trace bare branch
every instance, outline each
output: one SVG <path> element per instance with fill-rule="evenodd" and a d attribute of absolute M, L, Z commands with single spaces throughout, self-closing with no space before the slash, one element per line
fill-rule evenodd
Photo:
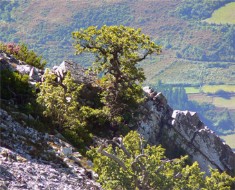
<path fill-rule="evenodd" d="M 123 143 L 123 139 L 121 138 L 119 138 L 115 137 L 114 139 L 113 137 L 113 142 L 120 148 L 124 151 L 123 152 L 127 155 L 128 159 L 129 157 L 130 159 L 131 155 L 127 150 Z"/>
<path fill-rule="evenodd" d="M 136 183 L 139 189 L 146 189 L 147 183 L 147 181 L 149 174 L 147 170 L 140 160 L 139 159 L 143 157 L 147 157 L 147 155 L 143 154 L 141 154 L 137 156 L 136 157 L 134 161 L 133 163 L 132 161 L 131 167 L 133 171 L 138 171 L 138 168 L 136 166 L 137 163 L 140 165 L 142 173 L 142 180 L 138 179 L 136 179 L 137 181 Z"/>
<path fill-rule="evenodd" d="M 121 166 L 126 172 L 127 169 L 124 163 L 125 162 L 122 162 L 119 158 L 112 154 L 108 153 L 108 152 L 103 150 L 103 149 L 105 146 L 106 145 L 101 145 L 98 150 L 98 152 L 105 156 L 106 156 L 118 163 L 120 167 Z"/>

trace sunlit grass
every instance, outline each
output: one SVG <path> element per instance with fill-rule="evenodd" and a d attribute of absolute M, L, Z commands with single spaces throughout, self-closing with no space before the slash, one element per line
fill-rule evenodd
<path fill-rule="evenodd" d="M 235 2 L 231 2 L 233 3 L 229 3 L 222 7 L 217 10 L 214 11 L 211 17 L 211 18 L 206 19 L 205 21 L 209 23 L 224 24 L 235 24 Z"/>
<path fill-rule="evenodd" d="M 220 90 L 222 90 L 226 92 L 233 93 L 235 93 L 235 85 L 204 85 L 200 91 L 200 88 L 198 87 L 185 87 L 186 92 L 187 94 L 200 93 L 201 91 L 205 93 L 214 93 Z"/>

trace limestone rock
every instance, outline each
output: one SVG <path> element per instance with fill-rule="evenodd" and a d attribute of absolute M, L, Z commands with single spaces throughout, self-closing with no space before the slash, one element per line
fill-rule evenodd
<path fill-rule="evenodd" d="M 197 161 L 200 165 L 201 169 L 208 174 L 209 172 L 209 166 L 219 169 L 221 171 L 226 171 L 229 173 L 234 175 L 235 167 L 235 155 L 231 148 L 227 145 L 212 131 L 206 126 L 203 123 L 195 112 L 175 110 L 173 111 L 167 104 L 167 102 L 162 94 L 155 92 L 151 89 L 149 87 L 145 87 L 144 90 L 148 98 L 148 99 L 142 109 L 145 110 L 147 117 L 141 119 L 140 125 L 138 130 L 145 138 L 148 142 L 154 145 L 157 145 L 161 143 L 164 144 L 165 148 L 172 150 L 177 149 L 182 150 L 189 155 L 193 161 Z"/>
<path fill-rule="evenodd" d="M 90 172 L 90 171 L 82 167 L 80 161 L 81 155 L 68 143 L 55 136 L 39 132 L 34 129 L 28 127 L 24 127 L 13 119 L 6 111 L 0 109 L 0 130 L 1 134 L 0 143 L 0 189 L 18 190 L 19 189 L 65 189 L 70 190 L 79 189 L 77 190 L 92 189 L 96 190 L 101 189 L 100 185 L 86 175 Z"/>
<path fill-rule="evenodd" d="M 3 52 L 0 52 L 0 63 L 1 61 L 0 67 L 0 71 L 3 70 L 8 69 L 6 70 L 16 71 L 23 75 L 27 74 L 28 76 L 29 74 L 29 78 L 32 83 L 39 82 L 41 81 L 42 76 L 44 72 L 43 70 L 37 68 L 27 64 L 26 63 L 21 61 L 14 58 L 14 56 L 8 54 Z"/>
<path fill-rule="evenodd" d="M 94 76 L 91 74 L 87 75 L 86 72 L 87 70 L 79 65 L 79 64 L 74 63 L 70 61 L 64 61 L 58 66 L 54 66 L 52 70 L 52 72 L 56 74 L 58 77 L 57 81 L 58 80 L 59 81 L 63 80 L 64 77 L 68 71 L 70 71 L 72 76 L 75 81 L 75 82 L 80 83 L 92 83 L 94 79 Z"/>

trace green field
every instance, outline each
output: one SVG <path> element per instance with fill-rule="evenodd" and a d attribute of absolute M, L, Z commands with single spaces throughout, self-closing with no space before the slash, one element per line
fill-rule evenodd
<path fill-rule="evenodd" d="M 194 94 L 188 94 L 189 101 L 190 100 L 195 101 L 199 103 L 209 103 L 213 104 L 213 98 L 210 96 L 205 95 L 205 94 L 200 93 L 196 93 Z"/>
<path fill-rule="evenodd" d="M 229 93 L 235 93 L 235 85 L 204 85 L 201 89 L 201 91 L 199 87 L 185 87 L 186 93 L 188 94 L 201 93 L 199 92 L 208 93 L 215 93 L 220 90 L 222 90 Z"/>
<path fill-rule="evenodd" d="M 220 136 L 220 138 L 222 138 L 226 143 L 227 144 L 233 149 L 235 149 L 235 134 L 230 134 L 232 135 Z"/>
<path fill-rule="evenodd" d="M 206 19 L 205 21 L 209 23 L 224 24 L 235 24 L 235 2 L 234 2 L 226 4 L 224 7 L 219 8 L 219 9 L 214 11 L 211 17 L 211 18 Z"/>
<path fill-rule="evenodd" d="M 200 89 L 196 87 L 185 87 L 185 90 L 187 94 L 191 94 L 200 93 Z"/>
<path fill-rule="evenodd" d="M 201 89 L 201 91 L 199 87 L 185 87 L 186 93 L 187 93 L 190 100 L 196 101 L 200 103 L 207 102 L 207 103 L 211 103 L 217 107 L 222 108 L 235 109 L 235 97 L 233 96 L 229 98 L 223 98 L 219 96 L 213 95 L 209 95 L 206 93 L 215 93 L 220 90 L 231 93 L 235 93 L 235 85 L 204 85 Z"/>
<path fill-rule="evenodd" d="M 206 85 L 202 87 L 202 91 L 205 93 L 214 93 L 220 90 L 222 90 L 228 92 L 235 93 L 235 85 Z"/>
<path fill-rule="evenodd" d="M 232 97 L 228 99 L 223 98 L 216 96 L 208 96 L 204 94 L 198 93 L 194 93 L 196 94 L 188 94 L 189 100 L 195 101 L 201 103 L 206 103 L 204 102 L 210 103 L 216 106 L 217 107 L 222 108 L 235 109 L 235 97 Z"/>

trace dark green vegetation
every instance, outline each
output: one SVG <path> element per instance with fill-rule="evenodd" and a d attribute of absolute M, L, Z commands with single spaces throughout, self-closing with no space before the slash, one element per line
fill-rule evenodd
<path fill-rule="evenodd" d="M 0 79 L 1 81 L 0 90 L 1 94 L 1 98 L 8 100 L 12 100 L 14 104 L 17 104 L 23 106 L 25 110 L 30 104 L 30 100 L 35 96 L 35 92 L 33 90 L 28 84 L 28 79 L 29 79 L 28 75 L 22 75 L 16 72 L 14 72 L 7 70 L 3 70 L 5 71 L 1 71 Z"/>
<path fill-rule="evenodd" d="M 103 186 L 104 189 L 111 190 L 115 189 L 132 190 L 138 189 L 151 190 L 171 189 L 173 190 L 186 189 L 195 190 L 193 189 L 207 190 L 230 189 L 230 186 L 235 180 L 225 173 L 220 174 L 217 170 L 211 169 L 211 175 L 204 178 L 204 173 L 200 171 L 198 164 L 196 162 L 191 165 L 185 165 L 188 156 L 170 160 L 164 156 L 164 149 L 160 146 L 151 146 L 145 143 L 138 133 L 131 131 L 126 137 L 113 139 L 108 146 L 102 145 L 98 148 L 92 150 L 88 153 L 94 158 L 94 169 L 99 175 L 99 181 Z"/>
<path fill-rule="evenodd" d="M 2 14 L 2 12 L 5 13 L 0 15 L 0 20 L 6 21 L 7 22 L 11 22 L 15 21 L 15 20 L 12 15 L 12 13 L 15 9 L 19 7 L 19 2 L 15 1 L 1 1 L 0 4 L 0 9 Z"/>
<path fill-rule="evenodd" d="M 0 91 L 1 99 L 8 100 L 6 101 L 10 100 L 13 104 L 17 104 L 22 111 L 28 114 L 29 113 L 33 114 L 37 112 L 35 99 L 36 95 L 35 88 L 34 88 L 28 84 L 29 78 L 29 76 L 25 74 L 24 75 L 20 74 L 17 72 L 13 72 L 7 69 L 3 70 L 1 70 L 0 77 Z M 36 68 L 43 69 L 46 63 L 47 62 L 43 61 L 41 56 L 37 56 L 37 54 L 33 51 L 28 49 L 28 47 L 24 44 L 20 44 L 18 45 L 10 43 L 5 44 L 1 43 L 0 46 L 0 52 L 5 52 L 8 54 L 12 54 L 15 58 L 25 62 L 29 65 L 35 66 Z M 1 61 L 0 64 L 4 64 Z"/>

